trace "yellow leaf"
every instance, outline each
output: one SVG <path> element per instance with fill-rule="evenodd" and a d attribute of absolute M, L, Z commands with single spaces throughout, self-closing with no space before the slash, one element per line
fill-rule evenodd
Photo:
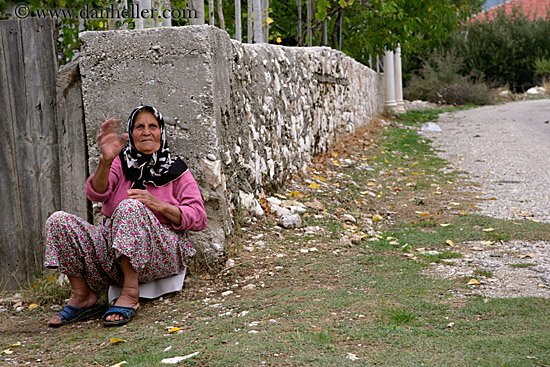
<path fill-rule="evenodd" d="M 127 341 L 120 338 L 112 337 L 110 339 L 110 343 L 114 345 L 122 343 L 124 343 Z"/>
<path fill-rule="evenodd" d="M 497 200 L 497 198 L 493 197 L 491 198 L 487 199 L 489 200 Z"/>
<path fill-rule="evenodd" d="M 310 188 L 319 189 L 320 189 L 320 186 L 317 184 L 313 182 L 309 185 Z"/>
<path fill-rule="evenodd" d="M 57 278 L 56 276 L 52 274 L 48 274 L 47 277 L 47 281 L 52 283 L 56 282 Z"/>
<path fill-rule="evenodd" d="M 276 40 L 277 43 L 281 43 L 282 41 L 281 37 L 277 37 Z"/>
<path fill-rule="evenodd" d="M 29 310 L 33 310 L 39 307 L 39 305 L 34 303 L 32 304 L 31 304 L 28 306 Z"/>
<path fill-rule="evenodd" d="M 13 344 L 12 344 L 8 347 L 16 347 L 21 346 L 21 342 L 19 340 L 17 343 Z"/>
<path fill-rule="evenodd" d="M 451 202 L 450 205 L 452 205 L 457 206 L 461 204 L 457 202 L 456 202 Z"/>
<path fill-rule="evenodd" d="M 412 175 L 418 175 L 418 173 L 416 172 L 412 172 Z"/>
<path fill-rule="evenodd" d="M 287 194 L 287 196 L 294 197 L 302 197 L 303 195 L 298 191 L 292 191 Z"/>
<path fill-rule="evenodd" d="M 339 166 L 339 162 L 337 160 L 333 160 L 333 164 L 337 166 Z"/>
<path fill-rule="evenodd" d="M 469 285 L 480 285 L 480 283 L 477 279 L 473 278 L 466 284 Z"/>
<path fill-rule="evenodd" d="M 465 210 L 461 210 L 460 213 L 462 215 L 466 215 L 466 211 Z"/>
<path fill-rule="evenodd" d="M 455 246 L 454 242 L 451 240 L 446 240 L 446 244 L 448 244 L 450 246 Z"/>
<path fill-rule="evenodd" d="M 377 214 L 376 214 L 372 216 L 372 220 L 375 222 L 378 222 L 382 220 L 382 218 Z"/>
<path fill-rule="evenodd" d="M 482 229 L 482 231 L 487 232 L 491 232 L 495 230 L 494 228 L 484 228 L 486 229 Z"/>
<path fill-rule="evenodd" d="M 269 17 L 267 17 L 267 23 L 270 24 L 273 22 L 273 19 Z"/>
<path fill-rule="evenodd" d="M 2 353 L 5 354 L 9 355 L 14 354 L 12 353 L 14 352 L 9 349 L 5 349 L 7 350 L 3 350 Z"/>
<path fill-rule="evenodd" d="M 538 287 L 543 288 L 547 288 L 547 285 L 543 284 L 538 284 Z"/>
<path fill-rule="evenodd" d="M 439 195 L 443 193 L 439 191 L 435 191 L 434 194 Z"/>
<path fill-rule="evenodd" d="M 173 333 L 180 331 L 181 329 L 177 327 L 173 327 L 169 329 L 168 332 Z"/>
<path fill-rule="evenodd" d="M 373 182 L 369 182 L 368 181 L 367 186 L 373 186 L 376 184 Z"/>

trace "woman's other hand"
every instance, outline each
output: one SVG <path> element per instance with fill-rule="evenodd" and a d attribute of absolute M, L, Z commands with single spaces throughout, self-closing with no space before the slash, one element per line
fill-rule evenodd
<path fill-rule="evenodd" d="M 119 138 L 118 131 L 121 120 L 111 118 L 104 122 L 101 126 L 102 131 L 98 134 L 97 139 L 101 148 L 101 151 L 103 159 L 109 162 L 115 159 L 118 154 L 120 153 L 128 137 L 127 133 L 122 134 Z"/>
<path fill-rule="evenodd" d="M 149 191 L 145 190 L 135 189 L 131 189 L 126 191 L 130 199 L 134 199 L 139 201 L 148 207 L 153 211 L 161 214 L 168 219 L 177 225 L 181 224 L 181 213 L 180 209 L 176 206 L 170 204 L 158 199 L 152 195 Z"/>

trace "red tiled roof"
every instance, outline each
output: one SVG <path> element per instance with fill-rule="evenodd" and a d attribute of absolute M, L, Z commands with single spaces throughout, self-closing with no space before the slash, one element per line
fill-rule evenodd
<path fill-rule="evenodd" d="M 477 20 L 488 20 L 493 19 L 496 15 L 498 10 L 503 9 L 506 14 L 510 14 L 514 8 L 516 8 L 528 16 L 532 21 L 539 18 L 550 19 L 549 13 L 550 9 L 550 0 L 510 0 L 488 9 L 470 19 L 470 21 Z"/>

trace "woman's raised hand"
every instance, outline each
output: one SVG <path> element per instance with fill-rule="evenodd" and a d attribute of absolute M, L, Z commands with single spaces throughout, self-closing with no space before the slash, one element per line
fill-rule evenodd
<path fill-rule="evenodd" d="M 121 151 L 128 137 L 127 133 L 122 134 L 119 138 L 118 131 L 121 120 L 119 119 L 114 119 L 110 118 L 101 125 L 102 130 L 97 137 L 101 150 L 102 155 L 104 160 L 110 161 L 114 160 Z"/>

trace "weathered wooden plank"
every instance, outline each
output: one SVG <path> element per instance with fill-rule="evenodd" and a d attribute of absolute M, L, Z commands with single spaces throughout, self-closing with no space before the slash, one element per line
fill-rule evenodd
<path fill-rule="evenodd" d="M 60 160 L 61 204 L 61 209 L 93 222 L 93 216 L 91 202 L 86 198 L 84 190 L 85 182 L 88 176 L 87 161 L 88 160 L 82 94 L 82 84 L 78 61 L 74 61 L 60 68 L 57 78 L 57 112 L 58 120 L 57 124 L 58 132 Z"/>
<path fill-rule="evenodd" d="M 9 236 L 2 236 L 1 251 L 6 257 L 1 259 L 2 279 L 6 288 L 13 288 L 18 283 L 29 281 L 34 271 L 42 267 L 44 248 L 43 227 L 48 215 L 60 207 L 59 172 L 56 120 L 56 95 L 55 84 L 57 68 L 54 21 L 50 19 L 40 19 L 32 18 L 23 20 L 0 22 L 3 60 L 2 74 L 2 98 L 8 100 L 9 112 L 2 115 L 2 131 L 10 140 L 10 144 L 6 151 L 5 159 L 7 163 L 10 180 L 6 191 L 13 197 L 15 225 L 6 229 Z M 5 224 L 1 223 L 3 233 Z"/>
<path fill-rule="evenodd" d="M 21 32 L 19 20 L 0 22 L 0 103 L 4 107 L 0 109 L 0 137 L 3 142 L 0 146 L 0 197 L 2 208 L 0 212 L 0 284 L 2 288 L 13 289 L 18 288 L 18 279 L 16 275 L 22 265 L 17 247 L 23 236 L 21 225 L 22 221 L 21 200 L 21 195 L 19 187 L 19 178 L 17 174 L 17 167 L 20 162 L 17 158 L 16 154 L 13 124 L 23 112 L 15 110 L 18 105 L 18 101 L 24 96 L 24 88 L 23 84 L 24 72 L 22 65 L 16 61 L 22 58 Z"/>

